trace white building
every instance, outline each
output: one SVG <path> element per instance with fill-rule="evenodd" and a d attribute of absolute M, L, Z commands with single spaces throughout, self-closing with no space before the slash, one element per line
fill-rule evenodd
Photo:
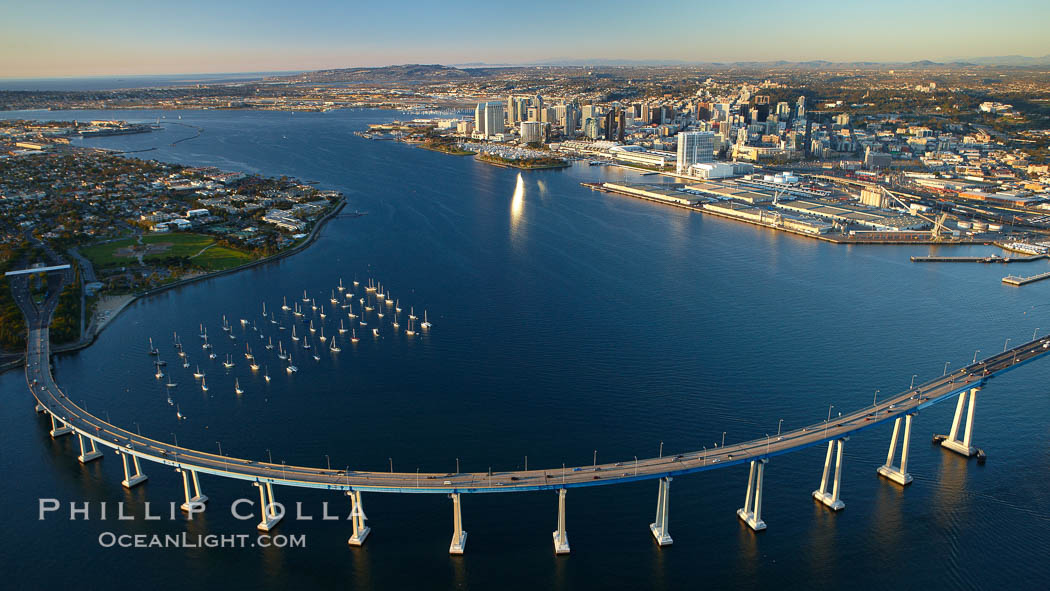
<path fill-rule="evenodd" d="M 491 136 L 505 133 L 505 114 L 503 102 L 485 102 L 478 104 L 475 110 L 475 133 L 485 136 Z"/>
<path fill-rule="evenodd" d="M 694 164 L 712 162 L 714 158 L 714 134 L 710 132 L 682 132 L 678 134 L 677 159 L 677 173 L 685 173 Z"/>

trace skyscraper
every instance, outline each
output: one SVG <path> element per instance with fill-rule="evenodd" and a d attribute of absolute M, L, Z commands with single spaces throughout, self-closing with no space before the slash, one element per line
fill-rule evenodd
<path fill-rule="evenodd" d="M 800 96 L 797 101 L 797 115 L 798 119 L 806 119 L 805 101 L 805 96 Z"/>
<path fill-rule="evenodd" d="M 489 102 L 479 103 L 475 110 L 475 129 L 476 133 L 486 136 L 490 136 L 505 133 L 505 121 L 504 106 L 502 102 L 494 102 Z"/>
<path fill-rule="evenodd" d="M 520 125 L 521 142 L 524 144 L 537 144 L 543 141 L 543 123 L 532 121 L 523 121 Z"/>
<path fill-rule="evenodd" d="M 714 161 L 714 134 L 710 132 L 680 132 L 677 137 L 678 141 L 677 152 L 677 173 L 682 174 L 686 173 L 693 164 Z"/>
<path fill-rule="evenodd" d="M 507 100 L 507 106 L 506 110 L 507 122 L 512 125 L 516 124 L 520 119 L 517 109 L 517 102 L 513 96 L 509 96 Z"/>

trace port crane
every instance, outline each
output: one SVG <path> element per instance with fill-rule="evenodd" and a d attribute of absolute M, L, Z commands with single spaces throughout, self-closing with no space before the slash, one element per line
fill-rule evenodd
<path fill-rule="evenodd" d="M 931 237 L 934 241 L 940 241 L 950 239 L 952 233 L 944 226 L 948 216 L 948 212 L 942 212 L 940 216 L 935 218 L 928 217 L 914 210 L 911 214 L 930 223 L 934 226 L 930 229 Z M 910 209 L 909 205 L 895 194 L 883 186 L 878 184 L 879 188 L 886 196 L 895 201 L 906 210 Z"/>

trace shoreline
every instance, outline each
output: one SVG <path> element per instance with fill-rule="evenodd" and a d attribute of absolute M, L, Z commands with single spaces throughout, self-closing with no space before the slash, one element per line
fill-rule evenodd
<path fill-rule="evenodd" d="M 301 252 L 314 243 L 318 237 L 322 228 L 346 206 L 346 199 L 344 195 L 337 204 L 326 214 L 317 220 L 309 235 L 300 243 L 276 254 L 227 269 L 203 274 L 181 280 L 138 293 L 121 296 L 111 296 L 117 298 L 124 297 L 129 298 L 114 309 L 107 319 L 99 323 L 95 330 L 77 342 L 51 348 L 52 354 L 62 354 L 75 352 L 86 348 L 93 344 L 105 328 L 133 303 L 153 295 L 208 279 L 219 277 L 282 259 Z M 21 357 L 0 365 L 0 374 L 22 366 L 26 360 L 23 352 Z"/>

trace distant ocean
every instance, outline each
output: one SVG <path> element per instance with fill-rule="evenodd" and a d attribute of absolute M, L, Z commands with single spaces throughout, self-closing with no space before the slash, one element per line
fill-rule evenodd
<path fill-rule="evenodd" d="M 299 71 L 263 72 L 163 75 L 96 76 L 92 77 L 37 78 L 0 78 L 0 90 L 13 91 L 98 91 L 120 89 L 131 89 L 157 87 L 182 86 L 196 84 L 232 83 L 259 80 L 268 76 L 295 74 Z"/>

